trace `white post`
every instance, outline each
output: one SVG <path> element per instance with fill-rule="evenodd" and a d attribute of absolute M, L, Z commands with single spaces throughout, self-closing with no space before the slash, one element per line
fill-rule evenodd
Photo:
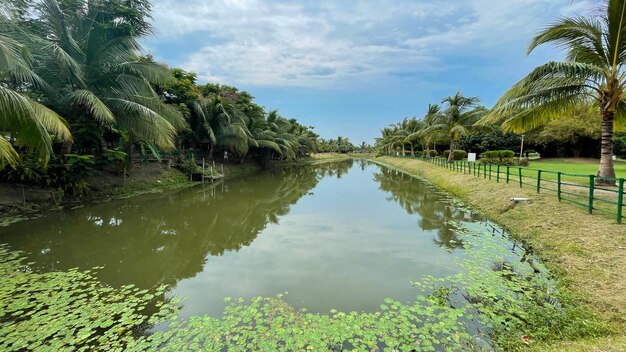
<path fill-rule="evenodd" d="M 522 137 L 521 142 L 520 155 L 519 160 L 522 160 L 523 158 L 523 153 L 524 137 L 526 135 L 522 134 L 521 137 Z"/>

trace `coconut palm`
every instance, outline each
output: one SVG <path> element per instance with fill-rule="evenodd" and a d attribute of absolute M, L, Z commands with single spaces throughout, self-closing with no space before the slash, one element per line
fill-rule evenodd
<path fill-rule="evenodd" d="M 446 135 L 450 145 L 450 153 L 448 159 L 449 161 L 453 160 L 453 151 L 461 136 L 469 135 L 474 125 L 485 113 L 485 109 L 477 105 L 480 100 L 476 97 L 465 97 L 459 91 L 453 96 L 446 97 L 442 101 L 443 109 L 432 116 L 432 125 L 428 127 L 425 131 L 427 133 Z"/>
<path fill-rule="evenodd" d="M 165 150 L 173 149 L 177 130 L 186 127 L 182 115 L 175 109 L 163 103 L 152 88 L 153 83 L 165 82 L 169 74 L 166 68 L 139 56 L 141 47 L 137 40 L 150 32 L 150 27 L 144 19 L 149 16 L 149 5 L 137 0 L 131 11 L 118 3 L 106 0 L 94 1 L 81 0 L 69 2 L 54 0 L 42 0 L 37 7 L 37 16 L 27 25 L 32 29 L 31 45 L 37 52 L 37 72 L 52 88 L 46 91 L 50 105 L 72 123 L 83 119 L 94 120 L 104 127 L 114 127 L 127 133 L 130 139 L 156 145 Z"/>
<path fill-rule="evenodd" d="M 32 152 L 37 153 L 45 165 L 52 154 L 52 143 L 55 138 L 66 141 L 71 141 L 71 135 L 64 119 L 54 112 L 33 99 L 20 92 L 28 88 L 46 88 L 45 82 L 33 72 L 32 67 L 33 58 L 27 48 L 16 39 L 25 37 L 24 33 L 16 26 L 12 22 L 10 11 L 0 11 L 0 70 L 3 74 L 0 84 L 0 169 L 7 165 L 16 166 L 20 157 L 14 147 L 23 147 Z"/>
<path fill-rule="evenodd" d="M 534 37 L 528 49 L 528 54 L 542 44 L 553 43 L 567 50 L 566 61 L 548 63 L 538 67 L 508 90 L 495 105 L 491 112 L 482 122 L 487 123 L 502 121 L 505 131 L 524 132 L 545 124 L 550 121 L 567 115 L 582 101 L 591 99 L 596 106 L 602 118 L 601 159 L 598 173 L 599 181 L 606 184 L 614 184 L 615 173 L 612 159 L 613 151 L 613 133 L 615 126 L 624 125 L 626 114 L 625 94 L 626 78 L 624 67 L 626 56 L 626 0 L 607 0 L 602 6 L 602 10 L 589 17 L 577 17 L 560 19 L 543 30 Z"/>

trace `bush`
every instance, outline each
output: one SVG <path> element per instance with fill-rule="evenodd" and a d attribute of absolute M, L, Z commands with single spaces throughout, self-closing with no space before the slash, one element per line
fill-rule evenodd
<path fill-rule="evenodd" d="M 454 150 L 453 153 L 453 159 L 456 160 L 462 160 L 467 158 L 467 152 L 463 150 Z M 442 154 L 442 155 L 444 158 L 448 158 L 450 153 L 450 151 L 449 150 L 445 150 Z"/>
<path fill-rule="evenodd" d="M 520 166 L 525 167 L 529 166 L 529 159 L 527 158 L 522 158 L 517 161 L 517 165 Z"/>
<path fill-rule="evenodd" d="M 17 182 L 57 188 L 66 192 L 74 194 L 81 194 L 88 190 L 85 178 L 94 172 L 96 165 L 93 155 L 87 155 L 67 154 L 62 158 L 55 158 L 51 159 L 46 168 L 41 164 L 35 156 L 26 155 L 22 157 L 21 163 L 14 168 L 10 167 L 4 168 L 0 174 L 0 179 L 12 182 Z"/>
<path fill-rule="evenodd" d="M 189 157 L 184 159 L 178 168 L 185 174 L 188 175 L 195 173 L 200 172 L 200 170 L 196 163 L 195 157 L 192 153 Z"/>
<path fill-rule="evenodd" d="M 432 150 L 428 151 L 428 156 L 433 157 L 435 157 L 439 155 L 439 153 L 435 150 Z"/>
<path fill-rule="evenodd" d="M 489 164 L 506 165 L 517 165 L 517 161 L 515 158 L 515 152 L 508 150 L 497 150 L 493 151 L 488 151 L 481 154 L 480 159 L 481 163 Z"/>
<path fill-rule="evenodd" d="M 463 150 L 454 150 L 453 152 L 453 156 L 455 160 L 462 160 L 467 158 L 467 152 Z"/>
<path fill-rule="evenodd" d="M 95 163 L 98 169 L 118 172 L 122 171 L 127 164 L 128 157 L 127 153 L 118 149 L 107 149 L 103 154 L 96 156 Z"/>
<path fill-rule="evenodd" d="M 424 153 L 423 151 L 415 151 L 414 154 L 415 152 L 415 157 L 419 158 L 423 157 Z"/>

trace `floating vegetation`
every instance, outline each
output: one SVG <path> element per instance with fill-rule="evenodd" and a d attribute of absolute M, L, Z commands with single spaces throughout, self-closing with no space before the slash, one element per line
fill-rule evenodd
<path fill-rule="evenodd" d="M 18 252 L 12 252 L 0 245 L 0 275 L 2 282 L 0 289 L 0 350 L 5 351 L 43 350 L 51 351 L 112 350 L 129 348 L 136 342 L 136 338 L 148 327 L 158 322 L 175 317 L 177 309 L 175 300 L 168 302 L 163 301 L 164 287 L 159 287 L 151 291 L 139 289 L 131 285 L 115 289 L 101 284 L 90 271 L 71 270 L 63 272 L 34 273 Z"/>
<path fill-rule="evenodd" d="M 269 298 L 258 297 L 251 300 L 229 299 L 222 318 L 195 316 L 185 320 L 176 320 L 177 302 L 164 300 L 165 286 L 150 291 L 126 285 L 118 289 L 104 286 L 88 271 L 37 273 L 31 271 L 18 254 L 0 246 L 0 274 L 4 278 L 0 293 L 0 350 L 129 350 L 140 351 L 157 349 L 166 351 L 197 350 L 261 351 L 292 350 L 338 351 L 343 350 L 398 350 L 402 351 L 522 349 L 536 341 L 606 334 L 606 327 L 577 304 L 569 295 L 558 290 L 556 283 L 541 264 L 530 265 L 527 260 L 528 254 L 488 223 L 469 223 L 461 221 L 452 224 L 456 229 L 466 251 L 458 260 L 463 269 L 458 274 L 442 278 L 426 277 L 412 283 L 424 293 L 410 303 L 399 302 L 390 298 L 385 299 L 378 312 L 340 312 L 332 309 L 328 314 L 314 314 L 287 304 L 281 295 Z M 155 324 L 170 321 L 168 329 L 147 334 L 148 329 Z"/>

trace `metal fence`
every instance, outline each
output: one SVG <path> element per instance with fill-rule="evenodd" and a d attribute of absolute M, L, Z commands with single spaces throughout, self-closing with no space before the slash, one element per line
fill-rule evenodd
<path fill-rule="evenodd" d="M 556 195 L 559 201 L 566 201 L 586 208 L 589 214 L 593 214 L 594 211 L 611 215 L 615 217 L 617 223 L 622 223 L 624 187 L 624 178 L 603 178 L 601 180 L 614 181 L 616 186 L 597 184 L 597 175 L 581 174 L 573 174 L 554 171 L 533 169 L 525 167 L 488 164 L 459 160 L 450 162 L 445 158 L 432 158 L 422 157 L 421 160 L 462 173 L 500 182 L 519 184 L 520 188 L 525 186 L 534 188 L 538 194 L 543 191 L 552 192 Z"/>

